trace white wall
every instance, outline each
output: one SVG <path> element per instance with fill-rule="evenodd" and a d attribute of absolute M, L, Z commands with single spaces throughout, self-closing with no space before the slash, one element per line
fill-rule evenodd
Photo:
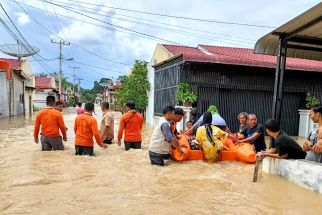
<path fill-rule="evenodd" d="M 149 63 L 147 67 L 148 67 L 148 79 L 150 83 L 150 90 L 148 93 L 148 105 L 146 111 L 146 124 L 153 126 L 154 126 L 154 71 L 155 73 L 153 66 L 152 68 L 152 63 Z"/>
<path fill-rule="evenodd" d="M 57 93 L 55 93 L 53 94 L 51 89 L 46 89 L 42 91 L 40 91 L 36 90 L 35 96 L 35 100 L 34 105 L 36 108 L 42 108 L 46 107 L 46 97 L 50 95 L 51 95 L 55 96 L 56 100 L 57 101 L 58 101 L 58 97 Z"/>
<path fill-rule="evenodd" d="M 8 97 L 7 84 L 6 73 L 4 72 L 0 72 L 0 117 L 8 117 L 9 115 Z"/>

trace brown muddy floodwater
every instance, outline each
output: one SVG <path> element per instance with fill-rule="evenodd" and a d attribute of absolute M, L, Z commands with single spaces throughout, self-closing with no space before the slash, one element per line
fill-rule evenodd
<path fill-rule="evenodd" d="M 70 112 L 64 115 L 68 129 L 68 139 L 65 151 L 47 152 L 41 152 L 41 147 L 33 142 L 33 126 L 32 119 L 25 119 L 21 117 L 0 120 L 0 214 L 155 214 L 299 214 L 321 214 L 322 204 L 322 195 L 277 177 L 262 173 L 257 183 L 252 183 L 253 165 L 234 162 L 228 162 L 208 163 L 200 161 L 192 161 L 180 163 L 173 163 L 166 167 L 150 166 L 147 149 L 152 129 L 146 126 L 143 131 L 144 135 L 143 149 L 126 151 L 114 144 L 106 150 L 95 147 L 96 157 L 74 157 L 74 143 L 73 122 L 76 115 Z M 115 113 L 117 120 L 121 114 Z M 98 119 L 102 113 L 98 113 Z"/>

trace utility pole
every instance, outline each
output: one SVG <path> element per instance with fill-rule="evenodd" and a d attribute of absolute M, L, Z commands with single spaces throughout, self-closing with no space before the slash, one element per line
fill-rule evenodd
<path fill-rule="evenodd" d="M 58 73 L 59 83 L 59 98 L 60 102 L 62 97 L 61 92 L 62 94 L 61 90 L 61 86 L 62 70 L 63 56 L 62 51 L 63 45 L 70 45 L 70 42 L 66 42 L 61 40 L 59 42 L 55 42 L 52 38 L 51 41 L 51 43 L 54 43 L 59 44 L 59 69 Z"/>
<path fill-rule="evenodd" d="M 68 68 L 72 68 L 73 70 L 73 88 L 74 102 L 76 105 L 76 98 L 75 87 L 75 83 L 77 78 L 76 73 L 76 69 L 79 69 L 79 67 L 75 66 L 71 66 Z"/>

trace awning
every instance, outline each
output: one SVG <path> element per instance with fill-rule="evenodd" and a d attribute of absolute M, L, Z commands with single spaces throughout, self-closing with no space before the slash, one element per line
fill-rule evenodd
<path fill-rule="evenodd" d="M 260 39 L 257 42 L 254 49 L 254 53 L 263 54 L 273 55 L 277 55 L 279 51 L 279 40 L 281 36 L 286 39 L 287 43 L 287 57 L 301 58 L 306 59 L 317 60 L 322 61 L 322 2 L 291 20 Z"/>

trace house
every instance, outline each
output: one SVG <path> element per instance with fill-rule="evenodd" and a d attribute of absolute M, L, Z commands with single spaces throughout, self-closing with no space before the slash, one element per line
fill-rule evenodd
<path fill-rule="evenodd" d="M 158 44 L 153 55 L 149 68 L 148 76 L 151 84 L 151 90 L 149 93 L 149 105 L 147 109 L 147 123 L 153 125 L 154 123 L 162 113 L 162 108 L 168 104 L 177 105 L 176 96 L 177 87 L 179 83 L 189 83 L 192 89 L 198 96 L 197 106 L 199 114 L 204 113 L 209 105 L 214 104 L 219 108 L 220 113 L 226 120 L 232 131 L 237 131 L 238 122 L 237 119 L 237 114 L 242 111 L 257 114 L 258 121 L 262 123 L 267 119 L 271 117 L 276 61 L 276 56 L 271 56 L 253 53 L 253 49 L 200 45 L 194 47 L 160 44 Z M 285 90 L 281 123 L 282 129 L 291 135 L 297 135 L 298 131 L 299 120 L 298 109 L 305 107 L 305 100 L 308 93 L 317 97 L 322 101 L 322 89 L 321 85 L 322 77 L 322 62 L 316 61 L 293 58 L 287 58 L 286 65 L 285 79 L 284 92 Z"/>
<path fill-rule="evenodd" d="M 121 110 L 121 106 L 117 101 L 117 96 L 121 87 L 121 82 L 118 80 L 116 80 L 115 83 L 112 84 L 108 86 L 107 94 L 106 99 L 106 101 L 110 103 L 110 109 L 113 110 Z"/>
<path fill-rule="evenodd" d="M 54 78 L 52 77 L 36 77 L 35 81 L 36 83 L 36 90 L 35 103 L 34 103 L 36 108 L 39 109 L 46 107 L 46 97 L 50 95 L 54 96 L 56 100 L 59 100 L 59 92 L 56 86 L 56 83 Z"/>
<path fill-rule="evenodd" d="M 0 72 L 0 117 L 5 117 L 24 114 L 33 114 L 33 101 L 35 97 L 35 79 L 30 63 L 26 60 L 21 60 L 4 58 L 0 58 L 0 62 L 8 65 L 8 69 L 7 73 Z"/>

